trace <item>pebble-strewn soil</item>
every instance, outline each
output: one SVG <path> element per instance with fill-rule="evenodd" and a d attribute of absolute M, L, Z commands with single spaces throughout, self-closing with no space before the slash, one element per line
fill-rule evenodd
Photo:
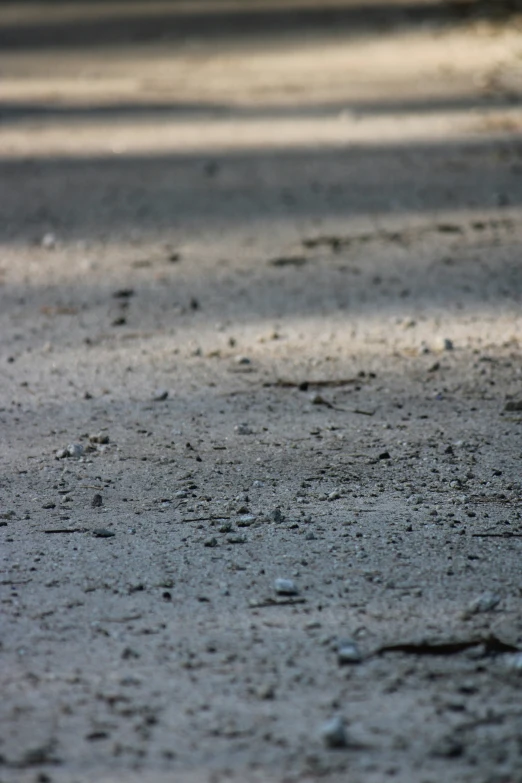
<path fill-rule="evenodd" d="M 0 13 L 0 441 L 1 634 L 0 783 L 214 783 L 234 780 L 254 783 L 384 783 L 520 783 L 522 779 L 522 440 L 522 144 L 522 29 L 518 20 L 477 19 L 421 1 L 409 11 L 390 1 L 371 14 L 358 3 L 256 5 L 215 3 L 86 4 L 7 4 Z M 278 593 L 276 579 L 292 581 Z"/>

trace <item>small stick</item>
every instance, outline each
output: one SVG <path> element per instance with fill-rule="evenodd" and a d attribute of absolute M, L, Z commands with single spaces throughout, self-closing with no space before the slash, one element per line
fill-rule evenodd
<path fill-rule="evenodd" d="M 109 618 L 103 617 L 99 619 L 99 622 L 108 623 L 124 623 L 134 621 L 142 618 L 142 613 L 137 613 L 137 614 L 126 616 L 128 617 L 114 618 Z"/>
<path fill-rule="evenodd" d="M 42 531 L 46 534 L 63 534 L 82 533 L 87 532 L 85 528 L 60 528 L 56 529 L 49 529 Z"/>
<path fill-rule="evenodd" d="M 324 379 L 314 380 L 294 381 L 286 379 L 278 379 L 275 381 L 268 381 L 263 383 L 264 387 L 297 388 L 305 391 L 310 387 L 326 388 L 331 387 L 339 387 L 356 383 L 360 383 L 365 379 L 359 378 L 351 378 L 347 379 Z"/>
<path fill-rule="evenodd" d="M 505 538 L 509 539 L 510 538 L 522 538 L 522 533 L 514 533 L 507 531 L 503 533 L 473 533 L 471 537 L 478 537 Z"/>
<path fill-rule="evenodd" d="M 306 598 L 293 598 L 285 600 L 267 599 L 267 600 L 249 604 L 249 608 L 258 608 L 278 606 L 286 606 L 306 603 Z"/>

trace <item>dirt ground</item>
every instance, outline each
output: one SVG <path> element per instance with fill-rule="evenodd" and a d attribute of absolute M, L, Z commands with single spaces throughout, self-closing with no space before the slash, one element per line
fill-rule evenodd
<path fill-rule="evenodd" d="M 522 175 L 522 19 L 473 13 L 466 4 L 290 0 L 163 2 L 3 3 L 0 12 L 0 437 L 1 634 L 0 783 L 312 783 L 384 783 L 520 783 L 522 779 L 522 476 Z"/>

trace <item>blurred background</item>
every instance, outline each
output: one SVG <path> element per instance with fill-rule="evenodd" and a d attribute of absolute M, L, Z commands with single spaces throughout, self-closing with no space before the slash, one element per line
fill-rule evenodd
<path fill-rule="evenodd" d="M 72 239 L 168 235 L 181 231 L 220 231 L 239 223 L 310 221 L 315 225 L 365 215 L 425 212 L 430 209 L 488 208 L 521 198 L 513 180 L 519 173 L 522 79 L 522 45 L 519 0 L 136 0 L 70 0 L 66 2 L 20 0 L 0 3 L 0 241 L 22 241 L 52 230 Z M 499 167 L 499 156 L 516 169 Z M 499 152 L 499 139 L 510 143 Z"/>

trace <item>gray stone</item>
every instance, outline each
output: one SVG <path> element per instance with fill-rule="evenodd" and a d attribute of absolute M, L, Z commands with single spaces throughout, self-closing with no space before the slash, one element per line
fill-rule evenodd
<path fill-rule="evenodd" d="M 341 640 L 338 644 L 337 649 L 338 663 L 341 665 L 354 664 L 362 662 L 362 656 L 358 647 L 353 641 L 347 640 Z"/>
<path fill-rule="evenodd" d="M 471 615 L 489 612 L 497 608 L 501 601 L 501 596 L 491 591 L 486 591 L 469 603 L 467 613 Z"/>
<path fill-rule="evenodd" d="M 253 434 L 253 431 L 247 424 L 244 423 L 234 426 L 234 430 L 237 434 L 242 435 L 249 435 Z"/>
<path fill-rule="evenodd" d="M 343 718 L 339 716 L 327 720 L 322 726 L 320 732 L 323 741 L 327 748 L 334 749 L 340 749 L 348 747 L 348 739 L 345 722 Z"/>
<path fill-rule="evenodd" d="M 73 443 L 68 445 L 66 449 L 67 454 L 65 455 L 70 457 L 77 458 L 83 456 L 84 452 L 84 448 L 82 444 L 77 443 Z"/>
<path fill-rule="evenodd" d="M 277 578 L 274 583 L 275 590 L 278 595 L 293 596 L 298 594 L 298 589 L 293 580 L 284 578 Z"/>
<path fill-rule="evenodd" d="M 236 522 L 238 527 L 248 527 L 254 524 L 256 520 L 256 516 L 249 514 L 244 514 L 239 516 Z"/>
<path fill-rule="evenodd" d="M 229 536 L 226 540 L 228 544 L 243 544 L 247 542 L 247 540 L 246 536 L 242 535 L 232 535 L 234 536 Z"/>
<path fill-rule="evenodd" d="M 161 401 L 165 401 L 168 397 L 169 395 L 169 391 L 165 389 L 158 389 L 153 395 L 152 397 L 152 401 L 157 402 Z"/>
<path fill-rule="evenodd" d="M 509 412 L 518 412 L 522 411 L 522 400 L 510 400 L 505 404 L 504 411 Z"/>
<path fill-rule="evenodd" d="M 504 664 L 508 670 L 522 674 L 522 652 L 517 652 L 519 653 L 510 654 L 502 656 L 502 660 Z"/>

